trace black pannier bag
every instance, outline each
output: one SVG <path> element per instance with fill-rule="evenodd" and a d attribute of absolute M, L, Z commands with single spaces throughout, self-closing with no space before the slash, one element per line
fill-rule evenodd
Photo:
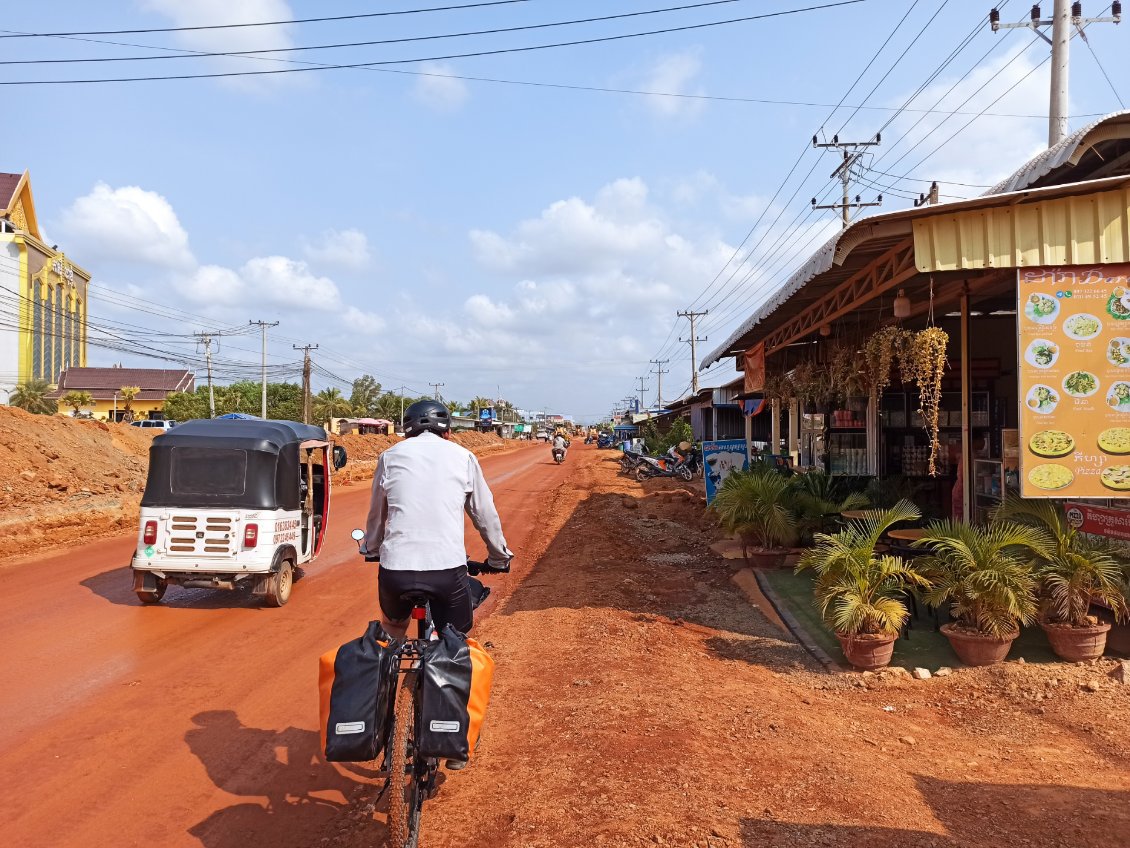
<path fill-rule="evenodd" d="M 420 694 L 419 749 L 422 756 L 460 760 L 469 759 L 479 735 L 488 704 L 493 674 L 494 662 L 479 644 L 448 624 L 438 640 L 430 643 L 425 654 L 419 690 Z"/>
<path fill-rule="evenodd" d="M 319 679 L 321 734 L 326 760 L 334 762 L 362 762 L 375 759 L 380 751 L 391 716 L 397 677 L 394 652 L 389 649 L 389 638 L 378 621 L 372 621 L 362 636 L 320 657 Z"/>

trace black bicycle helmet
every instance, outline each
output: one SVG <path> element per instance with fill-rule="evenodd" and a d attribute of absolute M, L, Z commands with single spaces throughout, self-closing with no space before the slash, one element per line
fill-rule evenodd
<path fill-rule="evenodd" d="M 403 429 L 406 437 L 413 437 L 423 432 L 428 431 L 438 435 L 442 435 L 450 430 L 450 412 L 444 404 L 438 401 L 425 399 L 413 403 L 406 409 L 403 421 Z"/>

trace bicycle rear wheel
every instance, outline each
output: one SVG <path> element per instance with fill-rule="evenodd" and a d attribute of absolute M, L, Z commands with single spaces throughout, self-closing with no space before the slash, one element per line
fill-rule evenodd
<path fill-rule="evenodd" d="M 389 844 L 395 848 L 416 848 L 417 844 L 423 796 L 422 778 L 417 773 L 417 762 L 415 732 L 415 675 L 403 675 L 396 699 L 388 757 L 390 780 L 389 803 Z"/>

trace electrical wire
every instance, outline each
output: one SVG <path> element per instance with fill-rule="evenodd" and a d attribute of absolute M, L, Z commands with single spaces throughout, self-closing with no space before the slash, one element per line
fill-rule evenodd
<path fill-rule="evenodd" d="M 1103 76 L 1119 104 L 1122 109 L 1125 109 L 1125 105 L 1120 95 L 1096 52 L 1091 45 L 1089 40 L 1084 35 L 1083 40 Z"/>
<path fill-rule="evenodd" d="M 619 41 L 650 36 L 690 31 L 775 18 L 868 2 L 868 0 L 837 0 L 821 4 L 718 21 L 706 22 L 632 33 L 625 33 L 570 41 L 433 56 L 357 63 L 331 64 L 253 71 L 239 71 L 130 77 L 36 80 L 12 80 L 0 81 L 0 85 L 17 86 L 42 85 L 77 85 L 223 78 L 280 75 L 334 69 L 350 69 L 444 61 L 458 59 L 511 54 L 521 54 L 543 50 Z"/>

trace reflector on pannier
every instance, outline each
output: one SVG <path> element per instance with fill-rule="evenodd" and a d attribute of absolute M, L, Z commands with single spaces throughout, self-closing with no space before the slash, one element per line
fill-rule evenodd
<path fill-rule="evenodd" d="M 361 762 L 375 759 L 380 750 L 392 711 L 395 686 L 398 678 L 394 666 L 394 654 L 388 647 L 389 638 L 378 621 L 372 621 L 363 635 L 320 657 L 319 676 L 320 710 L 322 745 L 327 761 Z"/>
<path fill-rule="evenodd" d="M 426 652 L 420 688 L 419 748 L 423 756 L 467 761 L 473 752 L 487 711 L 495 663 L 478 642 L 468 638 L 448 624 L 439 640 L 431 643 Z"/>

